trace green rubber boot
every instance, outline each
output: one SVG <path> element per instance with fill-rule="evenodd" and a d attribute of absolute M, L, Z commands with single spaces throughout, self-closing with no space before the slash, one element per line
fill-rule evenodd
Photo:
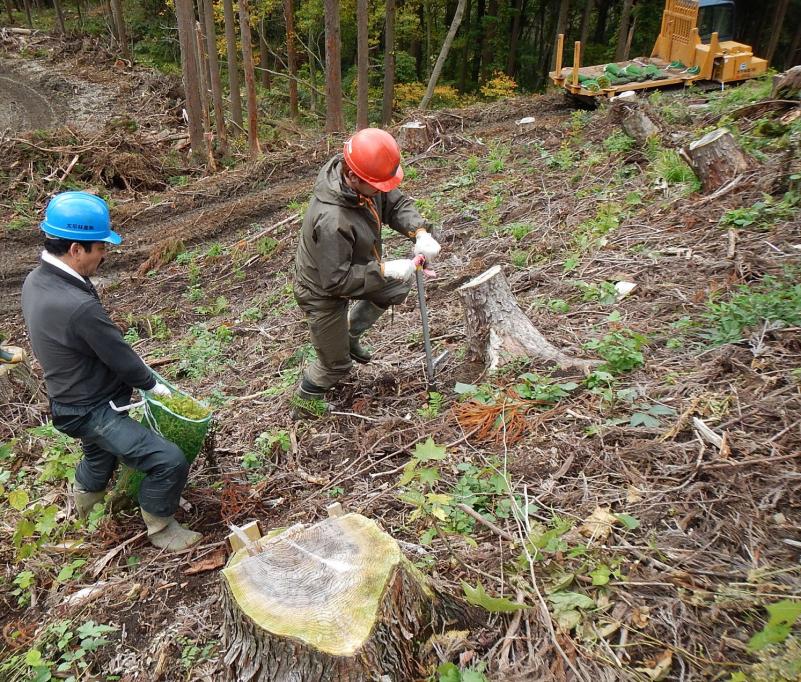
<path fill-rule="evenodd" d="M 142 517 L 147 527 L 149 541 L 157 548 L 172 551 L 179 551 L 184 550 L 198 543 L 203 538 L 201 534 L 190 530 L 180 525 L 173 516 L 167 517 L 157 517 L 141 509 Z"/>
<path fill-rule="evenodd" d="M 350 355 L 351 359 L 360 364 L 368 364 L 371 359 L 371 354 L 360 342 L 360 338 L 366 331 L 372 327 L 386 310 L 369 301 L 359 300 L 351 307 L 348 314 L 349 329 Z"/>
<path fill-rule="evenodd" d="M 77 514 L 80 519 L 85 520 L 93 508 L 95 504 L 103 502 L 107 491 L 105 490 L 93 492 L 83 490 L 76 486 L 74 489 L 74 500 Z"/>

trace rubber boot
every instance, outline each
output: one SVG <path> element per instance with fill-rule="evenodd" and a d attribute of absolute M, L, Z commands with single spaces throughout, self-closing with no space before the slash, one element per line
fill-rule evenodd
<path fill-rule="evenodd" d="M 290 417 L 296 421 L 302 419 L 314 419 L 322 416 L 331 409 L 330 405 L 324 401 L 325 390 L 311 383 L 304 377 L 296 389 L 291 401 Z"/>
<path fill-rule="evenodd" d="M 98 491 L 94 492 L 86 491 L 76 486 L 74 489 L 74 500 L 77 514 L 80 519 L 85 520 L 88 516 L 95 504 L 102 503 L 106 495 L 107 490 Z"/>
<path fill-rule="evenodd" d="M 190 530 L 180 525 L 173 516 L 167 517 L 160 517 L 141 510 L 142 517 L 147 527 L 149 541 L 157 548 L 172 551 L 184 550 L 198 543 L 203 538 L 201 534 Z"/>
<path fill-rule="evenodd" d="M 371 354 L 360 342 L 360 338 L 366 331 L 372 327 L 386 310 L 367 300 L 359 300 L 351 307 L 348 315 L 349 329 L 350 355 L 351 359 L 360 364 L 368 364 L 371 359 Z"/>

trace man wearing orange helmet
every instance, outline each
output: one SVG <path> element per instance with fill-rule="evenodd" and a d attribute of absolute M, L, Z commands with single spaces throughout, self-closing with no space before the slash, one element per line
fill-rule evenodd
<path fill-rule="evenodd" d="M 308 401 L 318 401 L 351 371 L 353 361 L 366 364 L 372 358 L 359 339 L 391 305 L 402 303 L 408 295 L 416 265 L 424 259 L 430 261 L 439 254 L 440 246 L 428 232 L 426 222 L 416 209 L 413 200 L 397 189 L 403 177 L 399 148 L 394 138 L 382 129 L 368 128 L 355 133 L 345 144 L 343 152 L 330 160 L 318 174 L 310 204 L 305 214 L 296 255 L 295 298 L 306 315 L 317 358 L 305 371 L 295 395 L 295 416 L 311 416 L 312 411 L 303 407 Z M 415 259 L 382 260 L 381 228 L 385 224 L 414 242 Z"/>

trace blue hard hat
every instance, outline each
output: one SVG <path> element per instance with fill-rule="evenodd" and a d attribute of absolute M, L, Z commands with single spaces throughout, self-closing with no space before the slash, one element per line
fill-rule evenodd
<path fill-rule="evenodd" d="M 44 219 L 40 226 L 47 236 L 78 241 L 101 241 L 119 245 L 123 238 L 112 230 L 108 205 L 102 198 L 86 192 L 76 191 L 68 191 L 55 195 L 47 205 Z"/>

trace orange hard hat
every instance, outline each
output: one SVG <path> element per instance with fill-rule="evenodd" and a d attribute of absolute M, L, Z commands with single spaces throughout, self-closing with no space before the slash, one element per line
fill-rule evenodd
<path fill-rule="evenodd" d="M 348 166 L 359 178 L 379 191 L 388 192 L 399 185 L 404 176 L 400 163 L 400 150 L 393 136 L 383 130 L 375 128 L 365 128 L 353 135 L 344 145 L 344 157 Z"/>

